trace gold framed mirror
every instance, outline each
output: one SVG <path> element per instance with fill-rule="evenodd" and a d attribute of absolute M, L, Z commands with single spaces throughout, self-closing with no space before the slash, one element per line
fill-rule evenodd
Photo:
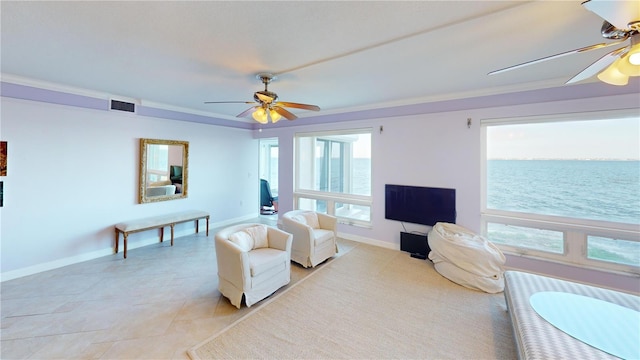
<path fill-rule="evenodd" d="M 186 141 L 151 139 L 140 138 L 139 203 L 146 203 L 186 198 L 188 194 L 188 163 L 189 143 Z"/>

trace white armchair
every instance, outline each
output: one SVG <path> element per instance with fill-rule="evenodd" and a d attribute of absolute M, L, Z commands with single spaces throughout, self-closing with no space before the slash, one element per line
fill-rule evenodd
<path fill-rule="evenodd" d="M 215 236 L 215 245 L 219 280 L 218 289 L 237 308 L 241 307 L 242 297 L 244 296 L 247 307 L 267 297 L 290 282 L 292 235 L 279 229 L 261 224 L 242 224 L 221 229 Z"/>
<path fill-rule="evenodd" d="M 337 243 L 337 234 L 336 229 L 337 221 L 336 217 L 330 215 L 304 210 L 294 210 L 283 214 L 283 230 L 293 235 L 293 242 L 291 255 L 291 259 L 304 267 L 314 267 L 318 264 L 333 256 L 338 252 Z"/>

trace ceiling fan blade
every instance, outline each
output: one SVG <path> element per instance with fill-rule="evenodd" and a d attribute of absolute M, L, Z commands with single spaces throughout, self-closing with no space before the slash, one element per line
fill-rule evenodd
<path fill-rule="evenodd" d="M 249 117 L 247 116 L 253 113 L 255 109 L 259 108 L 259 106 L 255 106 L 248 109 L 237 115 L 236 117 L 240 118 L 243 117 Z"/>
<path fill-rule="evenodd" d="M 279 102 L 275 105 L 280 106 L 288 107 L 316 111 L 320 111 L 320 107 L 316 105 L 302 104 L 298 103 L 286 102 Z"/>
<path fill-rule="evenodd" d="M 628 24 L 633 21 L 639 20 L 637 15 L 640 14 L 640 1 L 618 1 L 596 0 L 587 0 L 581 4 L 588 10 L 596 14 L 614 26 L 619 29 L 627 29 L 629 28 Z"/>
<path fill-rule="evenodd" d="M 203 103 L 208 104 L 216 104 L 233 103 L 239 103 L 248 104 L 252 104 L 255 102 L 249 101 L 206 101 Z"/>
<path fill-rule="evenodd" d="M 597 74 L 609 66 L 621 56 L 628 51 L 629 47 L 623 47 L 610 52 L 599 59 L 570 79 L 565 83 L 568 84 L 578 82 L 584 80 L 593 76 Z"/>
<path fill-rule="evenodd" d="M 277 106 L 273 106 L 272 109 L 274 110 L 279 114 L 284 117 L 288 120 L 293 120 L 297 119 L 297 116 L 285 109 L 281 107 Z"/>
<path fill-rule="evenodd" d="M 492 75 L 512 70 L 523 67 L 542 62 L 572 54 L 579 53 L 602 48 L 612 46 L 626 41 L 626 39 L 621 40 L 610 43 L 602 43 L 588 46 L 557 54 L 548 56 L 527 62 L 497 70 L 488 73 L 488 75 Z"/>

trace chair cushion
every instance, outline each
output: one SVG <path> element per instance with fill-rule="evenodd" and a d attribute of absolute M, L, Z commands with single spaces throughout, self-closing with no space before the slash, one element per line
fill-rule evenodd
<path fill-rule="evenodd" d="M 307 211 L 309 212 L 304 212 L 301 214 L 304 218 L 307 225 L 314 229 L 316 229 L 320 228 L 319 221 L 316 213 L 311 211 Z"/>
<path fill-rule="evenodd" d="M 316 229 L 313 231 L 314 237 L 314 242 L 315 246 L 317 246 L 323 243 L 332 239 L 334 235 L 333 231 L 329 230 L 320 229 Z"/>
<path fill-rule="evenodd" d="M 249 252 L 250 273 L 252 277 L 258 276 L 275 268 L 285 267 L 287 260 L 287 252 L 285 251 L 269 248 L 262 248 Z"/>
<path fill-rule="evenodd" d="M 243 229 L 253 238 L 253 249 L 265 248 L 269 246 L 268 244 L 267 229 L 266 225 L 256 225 Z"/>
<path fill-rule="evenodd" d="M 229 235 L 228 239 L 232 242 L 239 246 L 243 251 L 249 251 L 253 249 L 254 245 L 254 241 L 251 235 L 247 232 L 243 230 L 244 231 L 238 231 Z"/>

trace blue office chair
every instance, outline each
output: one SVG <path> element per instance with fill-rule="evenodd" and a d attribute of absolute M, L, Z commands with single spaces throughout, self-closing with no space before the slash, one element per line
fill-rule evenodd
<path fill-rule="evenodd" d="M 260 179 L 261 184 L 260 191 L 261 200 L 260 207 L 260 213 L 265 215 L 269 215 L 277 213 L 277 204 L 278 198 L 272 196 L 270 186 L 267 180 L 263 179 Z M 265 207 L 270 208 L 265 210 Z"/>

